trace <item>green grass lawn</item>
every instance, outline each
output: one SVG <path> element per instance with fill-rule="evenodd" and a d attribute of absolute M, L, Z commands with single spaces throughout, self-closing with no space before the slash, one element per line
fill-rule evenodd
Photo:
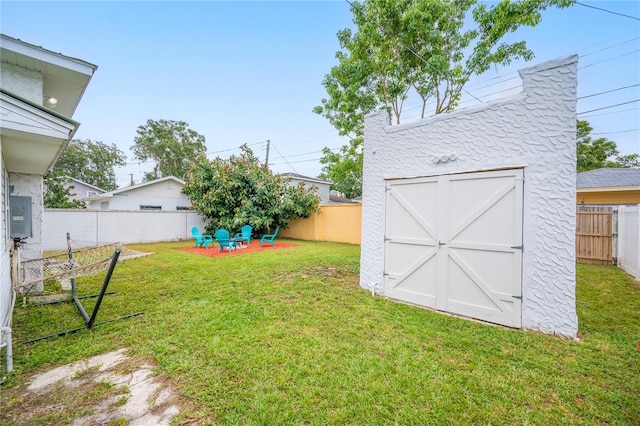
<path fill-rule="evenodd" d="M 176 251 L 190 242 L 130 246 L 135 250 L 157 252 L 153 256 L 129 261 L 117 267 L 109 289 L 118 292 L 105 297 L 97 322 L 142 310 L 145 314 L 62 337 L 21 345 L 24 340 L 83 325 L 82 319 L 72 303 L 38 307 L 17 305 L 14 313 L 15 371 L 10 374 L 1 391 L 9 393 L 28 381 L 35 372 L 123 347 L 132 347 L 131 353 L 155 362 L 157 375 L 174 385 L 181 397 L 183 412 L 179 420 L 216 424 L 357 424 L 362 425 L 385 424 L 640 424 L 640 286 L 618 268 L 579 265 L 577 281 L 580 342 L 535 333 L 486 325 L 375 297 L 358 286 L 359 247 L 345 244 L 302 242 L 300 247 L 212 258 Z M 80 294 L 96 293 L 102 282 L 104 274 L 77 280 Z M 86 300 L 83 305 L 91 313 L 93 302 Z M 5 398 L 6 404 L 16 404 L 15 399 Z"/>

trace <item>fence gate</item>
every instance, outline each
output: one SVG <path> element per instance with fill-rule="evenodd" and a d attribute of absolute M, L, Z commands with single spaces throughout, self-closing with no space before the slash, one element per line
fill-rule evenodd
<path fill-rule="evenodd" d="M 577 206 L 576 217 L 576 262 L 584 264 L 609 265 L 613 265 L 613 207 L 605 207 Z"/>

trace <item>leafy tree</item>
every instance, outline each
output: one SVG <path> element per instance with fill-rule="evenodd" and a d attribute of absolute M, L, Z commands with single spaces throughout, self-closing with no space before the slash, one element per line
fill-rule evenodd
<path fill-rule="evenodd" d="M 363 158 L 362 154 L 361 145 L 352 140 L 351 143 L 342 147 L 340 153 L 336 153 L 327 148 L 323 149 L 323 156 L 320 161 L 324 165 L 320 178 L 334 182 L 332 188 L 342 194 L 347 198 L 354 198 L 360 196 L 362 192 L 362 162 Z"/>
<path fill-rule="evenodd" d="M 67 180 L 67 176 L 63 175 L 58 175 L 50 171 L 44 178 L 44 182 L 46 189 L 44 195 L 44 208 L 71 208 L 82 209 L 86 208 L 85 202 L 71 199 L 72 195 L 73 186 L 66 186 Z"/>
<path fill-rule="evenodd" d="M 71 200 L 73 186 L 67 186 L 69 176 L 108 191 L 117 188 L 114 167 L 126 165 L 126 155 L 113 144 L 109 145 L 99 141 L 74 139 L 68 145 L 51 171 L 46 174 L 44 178 L 45 185 L 44 204 L 46 208 L 85 208 L 85 203 L 75 200 Z"/>
<path fill-rule="evenodd" d="M 609 162 L 607 167 L 611 167 L 634 168 L 640 168 L 640 154 L 636 153 L 631 154 L 618 156 L 613 163 Z"/>
<path fill-rule="evenodd" d="M 115 176 L 114 167 L 126 165 L 126 157 L 124 153 L 113 144 L 109 145 L 99 141 L 88 140 L 77 140 L 73 139 L 68 145 L 56 163 L 52 171 L 57 175 L 62 176 L 66 175 L 108 191 L 116 189 L 117 185 Z"/>
<path fill-rule="evenodd" d="M 175 176 L 182 179 L 186 177 L 189 169 L 197 155 L 206 152 L 205 137 L 190 129 L 185 121 L 161 120 L 157 121 L 149 119 L 145 125 L 138 127 L 132 150 L 136 159 L 143 161 L 152 160 L 156 163 L 152 172 L 144 174 L 146 182 L 160 177 Z"/>
<path fill-rule="evenodd" d="M 247 146 L 243 144 L 241 154 L 225 159 L 217 158 L 210 161 L 203 155 L 198 156 L 190 170 L 183 191 L 191 200 L 193 209 L 210 221 L 206 230 L 211 233 L 216 229 L 223 228 L 232 231 L 240 229 L 242 225 L 250 224 L 255 232 L 269 232 L 279 226 L 286 226 L 287 222 L 297 216 L 305 218 L 318 211 L 319 199 L 313 190 L 305 189 L 303 183 L 295 187 L 290 186 L 284 179 L 271 173 L 267 166 L 261 164 L 259 160 Z"/>
<path fill-rule="evenodd" d="M 625 167 L 640 167 L 640 157 L 638 154 L 620 155 L 615 142 L 603 137 L 595 139 L 591 138 L 592 127 L 587 120 L 578 120 L 577 125 L 577 171 L 581 172 L 606 167 L 612 167 L 616 168 Z"/>
<path fill-rule="evenodd" d="M 352 3 L 353 21 L 357 30 L 343 29 L 337 35 L 341 50 L 335 54 L 338 62 L 324 78 L 323 83 L 328 95 L 313 111 L 328 119 L 342 136 L 348 136 L 351 141 L 339 154 L 325 151 L 323 160 L 325 176 L 357 176 L 361 181 L 362 169 L 362 149 L 351 149 L 363 143 L 364 115 L 378 109 L 388 110 L 398 125 L 401 121 L 404 103 L 410 96 L 421 101 L 421 117 L 425 116 L 427 103 L 434 99 L 436 114 L 452 111 L 458 104 L 465 86 L 471 76 L 481 74 L 494 65 L 507 65 L 514 59 L 531 59 L 533 54 L 524 41 L 509 43 L 502 42 L 503 37 L 523 26 L 535 26 L 541 21 L 541 12 L 550 6 L 567 7 L 575 0 L 503 0 L 492 6 L 481 4 L 476 6 L 477 0 L 365 0 Z M 471 28 L 464 30 L 470 22 Z M 336 185 L 340 182 L 334 178 Z"/>

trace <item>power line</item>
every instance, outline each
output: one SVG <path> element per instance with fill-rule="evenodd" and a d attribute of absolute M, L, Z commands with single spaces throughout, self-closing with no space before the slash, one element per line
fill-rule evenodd
<path fill-rule="evenodd" d="M 600 116 L 616 114 L 632 111 L 636 111 L 639 109 L 637 108 L 630 108 L 628 109 L 620 110 L 616 111 L 603 113 L 597 114 L 593 114 L 588 116 L 584 116 L 583 118 L 592 117 L 596 117 Z"/>
<path fill-rule="evenodd" d="M 640 128 L 636 128 L 638 129 L 632 129 L 620 131 L 606 132 L 591 133 L 591 135 L 605 135 L 616 134 L 625 133 L 636 132 L 640 131 Z"/>
<path fill-rule="evenodd" d="M 640 86 L 640 84 L 634 84 L 636 85 L 632 85 L 618 88 L 614 89 L 589 95 L 582 96 L 577 98 L 578 100 L 587 98 L 597 96 L 604 94 L 622 90 L 626 89 Z"/>
<path fill-rule="evenodd" d="M 637 102 L 640 102 L 640 99 L 636 99 L 638 100 L 634 100 L 617 104 L 604 107 L 582 112 L 577 113 L 577 115 L 585 114 L 586 113 L 593 112 L 601 110 L 603 110 L 611 108 L 618 106 L 629 104 Z"/>
<path fill-rule="evenodd" d="M 282 155 L 275 145 L 276 144 L 272 145 L 272 146 L 276 152 L 280 155 L 280 159 L 281 157 L 289 166 L 295 173 L 299 174 L 297 170 L 292 166 L 291 165 L 287 159 L 282 156 Z"/>
<path fill-rule="evenodd" d="M 574 3 L 585 7 L 594 9 L 602 11 L 616 15 L 636 20 L 640 20 L 640 18 L 629 15 L 624 14 L 601 8 L 585 4 L 580 2 L 578 2 Z"/>
<path fill-rule="evenodd" d="M 607 62 L 616 59 L 636 53 L 640 51 L 640 48 L 636 50 L 632 51 L 613 57 L 605 59 L 604 60 L 585 65 L 581 67 L 577 68 L 580 70 L 581 69 L 588 68 L 592 66 Z"/>
<path fill-rule="evenodd" d="M 637 41 L 640 37 L 635 37 L 635 38 L 619 43 L 611 45 L 602 49 L 585 54 L 579 56 L 582 58 L 611 49 L 615 48 L 628 43 L 635 41 Z"/>

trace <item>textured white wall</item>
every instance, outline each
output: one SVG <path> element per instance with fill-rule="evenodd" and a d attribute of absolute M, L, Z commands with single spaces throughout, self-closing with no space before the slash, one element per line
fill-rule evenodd
<path fill-rule="evenodd" d="M 43 100 L 43 85 L 42 74 L 36 71 L 30 71 L 24 68 L 11 65 L 7 63 L 3 63 L 0 72 L 0 79 L 2 82 L 2 88 L 10 92 L 42 106 Z"/>
<path fill-rule="evenodd" d="M 31 197 L 32 221 L 32 237 L 26 238 L 21 247 L 21 260 L 41 258 L 43 253 L 42 244 L 42 220 L 44 208 L 43 201 L 43 176 L 14 173 L 9 173 L 9 183 L 13 188 L 13 192 L 10 193 L 11 196 L 27 196 Z M 33 291 L 42 291 L 42 284 L 39 284 Z"/>
<path fill-rule="evenodd" d="M 524 92 L 512 98 L 433 117 L 414 123 L 392 126 L 386 112 L 372 113 L 365 118 L 362 241 L 360 277 L 362 287 L 381 293 L 384 263 L 385 195 L 385 179 L 517 167 L 524 167 L 523 270 L 523 328 L 571 337 L 577 334 L 577 318 L 575 308 L 575 176 L 577 59 L 576 55 L 520 70 Z"/>
<path fill-rule="evenodd" d="M 192 238 L 191 228 L 196 225 L 203 233 L 205 225 L 203 219 L 194 211 L 127 211 L 99 210 L 59 209 L 45 209 L 43 219 L 43 244 L 44 250 L 60 250 L 66 248 L 66 235 L 68 231 L 78 247 L 83 246 L 100 245 L 119 242 L 124 244 L 129 243 L 144 243 L 166 241 L 188 240 Z"/>

